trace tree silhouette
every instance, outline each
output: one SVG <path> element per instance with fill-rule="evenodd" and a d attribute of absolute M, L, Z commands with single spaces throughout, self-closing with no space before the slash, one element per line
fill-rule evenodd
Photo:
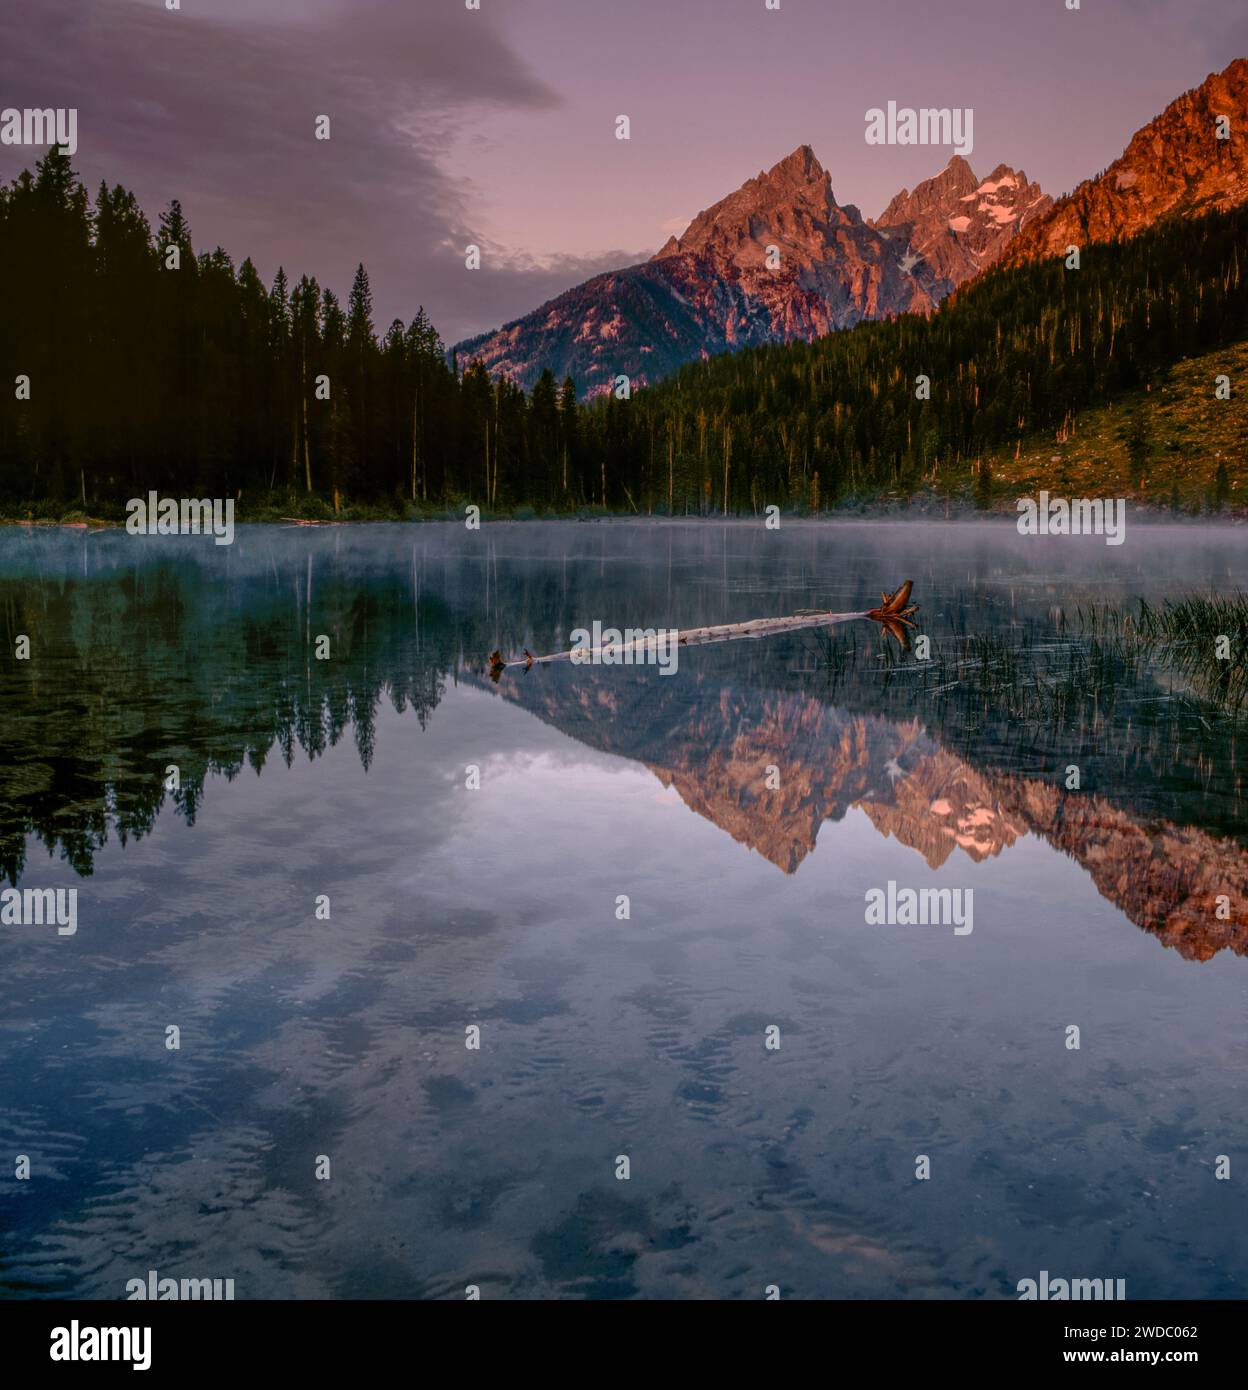
<path fill-rule="evenodd" d="M 237 266 L 222 247 L 197 253 L 185 213 L 175 198 L 152 229 L 131 192 L 101 184 L 93 201 L 55 147 L 0 192 L 0 506 L 35 513 L 42 505 L 114 510 L 150 488 L 174 495 L 274 499 L 322 512 L 347 500 L 394 506 L 594 507 L 693 514 L 756 512 L 765 504 L 827 508 L 848 497 L 905 493 L 926 483 L 983 493 L 992 459 L 1036 432 L 1064 428 L 1083 411 L 1120 401 L 1174 362 L 1242 339 L 1248 316 L 1248 279 L 1238 267 L 1248 236 L 1248 207 L 1159 225 L 1124 243 L 1088 246 L 1077 274 L 1058 259 L 987 272 L 946 300 L 935 314 L 864 323 L 818 340 L 753 348 L 688 364 L 665 380 L 644 384 L 644 363 L 620 364 L 633 389 L 578 402 L 574 383 L 542 373 L 530 396 L 477 361 L 451 361 L 424 309 L 378 333 L 367 270 L 357 267 L 344 308 L 331 289 L 280 268 L 266 292 L 250 259 Z M 1149 444 L 1138 429 L 1126 441 L 1138 483 L 1148 470 Z M 931 399 L 917 400 L 913 380 L 923 373 L 932 383 Z"/>

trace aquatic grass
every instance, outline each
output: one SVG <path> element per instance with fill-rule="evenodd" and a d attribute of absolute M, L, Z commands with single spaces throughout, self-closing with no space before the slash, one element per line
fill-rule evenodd
<path fill-rule="evenodd" d="M 1080 766 L 1085 786 L 1115 784 L 1129 767 L 1151 789 L 1141 798 L 1158 807 L 1200 803 L 1199 814 L 1240 834 L 1244 793 L 1241 746 L 1248 710 L 1244 660 L 1248 637 L 1242 625 L 1248 606 L 1243 595 L 1215 595 L 1126 608 L 1107 604 L 1051 612 L 1048 622 L 1033 621 L 998 630 L 967 631 L 972 602 L 953 604 L 944 631 L 929 623 L 930 660 L 920 662 L 873 632 L 854 630 L 821 635 L 811 652 L 816 662 L 792 674 L 804 684 L 821 677 L 825 697 L 860 711 L 920 721 L 938 733 L 946 748 L 1003 769 L 1059 777 L 1071 762 Z M 1230 637 L 1232 660 L 1217 660 L 1217 636 Z"/>
<path fill-rule="evenodd" d="M 1051 637 L 1030 628 L 1013 631 L 956 632 L 933 642 L 930 661 L 916 663 L 902 652 L 884 652 L 887 667 L 913 666 L 917 690 L 929 697 L 948 699 L 958 692 L 973 702 L 992 701 L 1000 715 L 1038 724 L 1109 718 L 1127 691 L 1132 706 L 1179 701 L 1189 708 L 1203 707 L 1207 716 L 1240 719 L 1248 710 L 1248 594 L 1193 595 L 1153 605 L 1141 599 L 1134 610 L 1107 604 L 1077 608 L 1073 622 L 1059 611 Z M 840 646 L 835 661 L 843 669 L 850 655 Z M 1155 685 L 1159 678 L 1177 679 L 1179 687 Z M 1224 644 L 1230 655 L 1218 655 Z"/>
<path fill-rule="evenodd" d="M 1192 595 L 1156 605 L 1141 599 L 1134 611 L 1117 609 L 1109 605 L 1094 605 L 1078 614 L 1083 631 L 1096 642 L 1114 644 L 1120 651 L 1132 646 L 1162 671 L 1169 671 L 1190 685 L 1193 691 L 1215 708 L 1238 719 L 1248 708 L 1248 593 L 1214 593 L 1206 595 Z"/>

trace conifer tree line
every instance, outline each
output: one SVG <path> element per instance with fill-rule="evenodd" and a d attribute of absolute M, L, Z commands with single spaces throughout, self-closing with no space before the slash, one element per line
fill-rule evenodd
<path fill-rule="evenodd" d="M 131 193 L 101 185 L 93 201 L 56 149 L 0 192 L 0 357 L 4 381 L 29 376 L 29 400 L 3 392 L 8 407 L 0 415 L 0 488 L 5 498 L 129 498 L 153 488 L 183 495 L 225 496 L 280 491 L 363 496 L 436 497 L 453 484 L 446 465 L 459 451 L 467 422 L 437 334 L 422 310 L 406 326 L 397 320 L 381 335 L 374 326 L 369 281 L 361 266 L 345 303 L 306 275 L 293 282 L 282 268 L 266 288 L 249 259 L 236 267 L 223 249 L 196 253 L 182 207 L 174 201 L 153 229 Z"/>
<path fill-rule="evenodd" d="M 866 324 L 807 343 L 754 348 L 689 364 L 665 381 L 578 403 L 575 382 L 544 372 L 531 391 L 452 359 L 423 310 L 382 330 L 375 324 L 368 275 L 360 265 L 345 301 L 311 277 L 279 271 L 267 287 L 249 259 L 236 266 L 225 250 L 197 251 L 181 206 L 174 200 L 153 228 L 131 192 L 102 184 L 93 199 L 56 149 L 0 191 L 0 505 L 75 500 L 88 512 L 156 489 L 166 495 L 319 500 L 332 507 L 349 499 L 428 511 L 469 501 L 490 509 L 574 510 L 591 506 L 638 513 L 713 514 L 751 512 L 771 503 L 803 510 L 941 480 L 954 485 L 985 474 L 980 462 L 1143 383 L 1176 360 L 1244 337 L 1248 294 L 1239 259 L 1248 231 L 1248 208 L 1158 226 L 1126 243 L 1083 247 L 1078 270 L 1058 260 L 988 272 L 932 314 Z"/>

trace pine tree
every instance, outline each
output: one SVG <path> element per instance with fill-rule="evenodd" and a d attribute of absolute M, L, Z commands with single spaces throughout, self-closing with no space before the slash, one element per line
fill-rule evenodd
<path fill-rule="evenodd" d="M 374 341 L 374 331 L 372 319 L 372 297 L 369 279 L 362 262 L 357 268 L 353 281 L 348 302 L 348 339 L 353 353 L 363 354 Z"/>
<path fill-rule="evenodd" d="M 532 391 L 529 420 L 530 475 L 526 481 L 525 493 L 529 499 L 545 503 L 551 500 L 557 489 L 556 479 L 560 476 L 561 437 L 558 392 L 553 374 L 547 367 L 542 372 Z"/>
<path fill-rule="evenodd" d="M 362 490 L 366 485 L 367 474 L 373 463 L 372 393 L 370 389 L 370 378 L 379 355 L 374 335 L 371 288 L 364 265 L 357 266 L 348 300 L 347 321 L 347 387 L 352 433 L 354 467 L 351 475 L 343 479 L 345 485 Z"/>
<path fill-rule="evenodd" d="M 580 432 L 579 415 L 575 384 L 571 376 L 566 376 L 559 393 L 558 408 L 560 427 L 560 496 L 565 502 L 570 497 L 573 484 L 580 476 Z"/>
<path fill-rule="evenodd" d="M 296 418 L 297 442 L 297 459 L 301 463 L 306 492 L 311 493 L 313 489 L 311 433 L 309 407 L 313 377 L 323 374 L 318 370 L 321 345 L 320 326 L 321 294 L 316 280 L 302 275 L 291 297 L 294 385 L 298 403 Z M 335 478 L 331 485 L 336 496 L 338 492 L 338 483 Z"/>

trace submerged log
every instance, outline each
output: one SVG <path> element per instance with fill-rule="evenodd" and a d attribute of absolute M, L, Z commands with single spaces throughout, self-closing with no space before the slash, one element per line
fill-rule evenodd
<path fill-rule="evenodd" d="M 907 580 L 892 594 L 882 593 L 880 606 L 870 610 L 842 613 L 805 609 L 792 616 L 760 619 L 677 631 L 674 643 L 683 647 L 750 638 L 755 639 L 793 631 L 828 627 L 865 618 L 877 622 L 907 650 L 909 645 L 907 631 L 914 626 L 909 617 L 919 610 L 909 602 L 913 581 Z M 579 662 L 593 665 L 607 656 L 610 664 L 617 664 L 626 654 L 666 648 L 670 639 L 668 633 L 648 630 L 643 637 L 627 642 L 609 643 L 599 648 L 577 648 Z M 497 649 L 489 655 L 489 668 L 492 679 L 497 681 L 503 670 L 572 660 L 572 650 L 536 657 L 525 648 L 520 657 L 507 661 Z"/>

